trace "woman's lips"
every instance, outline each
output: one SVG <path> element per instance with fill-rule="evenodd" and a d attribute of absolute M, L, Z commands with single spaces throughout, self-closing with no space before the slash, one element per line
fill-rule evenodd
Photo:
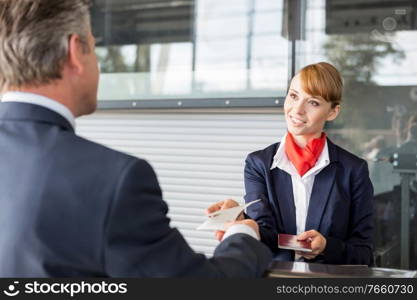
<path fill-rule="evenodd" d="M 297 118 L 290 116 L 289 117 L 291 121 L 294 125 L 302 125 L 306 123 L 306 122 Z"/>

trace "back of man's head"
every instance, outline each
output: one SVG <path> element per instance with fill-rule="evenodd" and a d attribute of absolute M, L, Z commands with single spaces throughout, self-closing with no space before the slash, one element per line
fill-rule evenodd
<path fill-rule="evenodd" d="M 12 88 L 19 88 L 27 86 L 41 86 L 61 78 L 62 67 L 68 57 L 68 40 L 71 35 L 78 35 L 84 51 L 90 51 L 87 41 L 90 20 L 89 13 L 90 0 L 0 0 L 0 91 Z"/>

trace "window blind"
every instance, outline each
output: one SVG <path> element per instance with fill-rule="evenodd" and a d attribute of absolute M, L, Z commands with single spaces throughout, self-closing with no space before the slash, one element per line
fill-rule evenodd
<path fill-rule="evenodd" d="M 147 160 L 154 168 L 163 191 L 164 199 L 168 204 L 171 226 L 178 228 L 195 251 L 211 256 L 217 243 L 213 232 L 197 231 L 196 227 L 205 220 L 204 211 L 210 204 L 231 197 L 243 203 L 244 187 L 243 178 L 244 160 L 250 152 L 261 149 L 277 141 L 284 134 L 286 127 L 283 114 L 279 113 L 191 113 L 140 113 L 133 111 L 99 111 L 92 115 L 77 119 L 77 134 L 112 148 Z"/>

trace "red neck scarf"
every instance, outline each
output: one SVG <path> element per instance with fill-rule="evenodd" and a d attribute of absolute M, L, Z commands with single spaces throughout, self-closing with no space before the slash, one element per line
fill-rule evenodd
<path fill-rule="evenodd" d="M 302 176 L 315 165 L 324 147 L 326 139 L 326 135 L 323 131 L 320 138 L 313 139 L 309 141 L 305 148 L 301 148 L 301 147 L 297 145 L 291 133 L 289 131 L 285 141 L 285 151 L 288 158 L 292 163 L 295 167 L 300 175 Z"/>

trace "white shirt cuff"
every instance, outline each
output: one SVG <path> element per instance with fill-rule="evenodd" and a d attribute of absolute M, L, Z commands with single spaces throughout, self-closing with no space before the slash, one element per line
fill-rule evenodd
<path fill-rule="evenodd" d="M 260 240 L 259 236 L 257 234 L 254 229 L 252 229 L 249 225 L 241 224 L 235 224 L 231 226 L 230 226 L 223 236 L 223 240 L 232 235 L 238 233 L 242 233 L 247 234 L 258 240 Z"/>

